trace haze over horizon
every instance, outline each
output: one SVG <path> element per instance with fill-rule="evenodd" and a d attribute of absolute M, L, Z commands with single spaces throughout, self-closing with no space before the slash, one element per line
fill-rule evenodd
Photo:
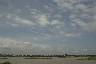
<path fill-rule="evenodd" d="M 65 53 L 74 54 L 96 54 L 96 0 L 0 0 L 0 53 L 8 53 L 21 54 L 19 53 L 29 54 L 33 53 L 34 54 L 61 54 Z"/>

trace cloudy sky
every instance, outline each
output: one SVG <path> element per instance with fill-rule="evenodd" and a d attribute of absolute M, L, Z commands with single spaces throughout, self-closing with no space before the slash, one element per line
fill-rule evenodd
<path fill-rule="evenodd" d="M 18 53 L 18 54 L 23 53 L 32 54 L 30 53 L 37 54 L 60 54 L 64 53 L 75 54 L 96 54 L 96 0 L 0 0 L 0 53 Z"/>

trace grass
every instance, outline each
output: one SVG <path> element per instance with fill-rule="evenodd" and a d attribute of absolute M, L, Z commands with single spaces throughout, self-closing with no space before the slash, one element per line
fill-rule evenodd
<path fill-rule="evenodd" d="M 53 59 L 50 57 L 31 57 L 29 58 L 23 58 L 26 59 Z"/>
<path fill-rule="evenodd" d="M 4 57 L 0 57 L 0 59 L 9 59 L 5 57 Z"/>
<path fill-rule="evenodd" d="M 94 57 L 89 56 L 89 57 L 77 59 L 78 60 L 96 60 L 96 56 Z"/>
<path fill-rule="evenodd" d="M 96 60 L 96 57 L 89 57 L 86 59 L 91 60 Z"/>
<path fill-rule="evenodd" d="M 0 63 L 1 64 L 12 64 L 8 61 L 6 62 Z"/>

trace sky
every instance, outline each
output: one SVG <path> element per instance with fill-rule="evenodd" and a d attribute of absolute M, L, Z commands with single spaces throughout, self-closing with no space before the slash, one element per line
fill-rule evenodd
<path fill-rule="evenodd" d="M 0 0 L 0 53 L 4 53 L 21 54 L 62 54 L 66 53 L 71 54 L 96 54 L 96 0 Z"/>

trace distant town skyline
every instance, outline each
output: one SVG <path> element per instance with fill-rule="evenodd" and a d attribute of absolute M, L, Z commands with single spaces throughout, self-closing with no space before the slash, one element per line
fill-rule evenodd
<path fill-rule="evenodd" d="M 0 53 L 12 53 L 16 54 L 20 53 L 29 54 L 33 53 L 34 54 L 47 54 L 45 53 L 54 54 L 61 54 L 65 53 L 74 54 L 96 54 L 96 0 L 0 0 Z"/>

